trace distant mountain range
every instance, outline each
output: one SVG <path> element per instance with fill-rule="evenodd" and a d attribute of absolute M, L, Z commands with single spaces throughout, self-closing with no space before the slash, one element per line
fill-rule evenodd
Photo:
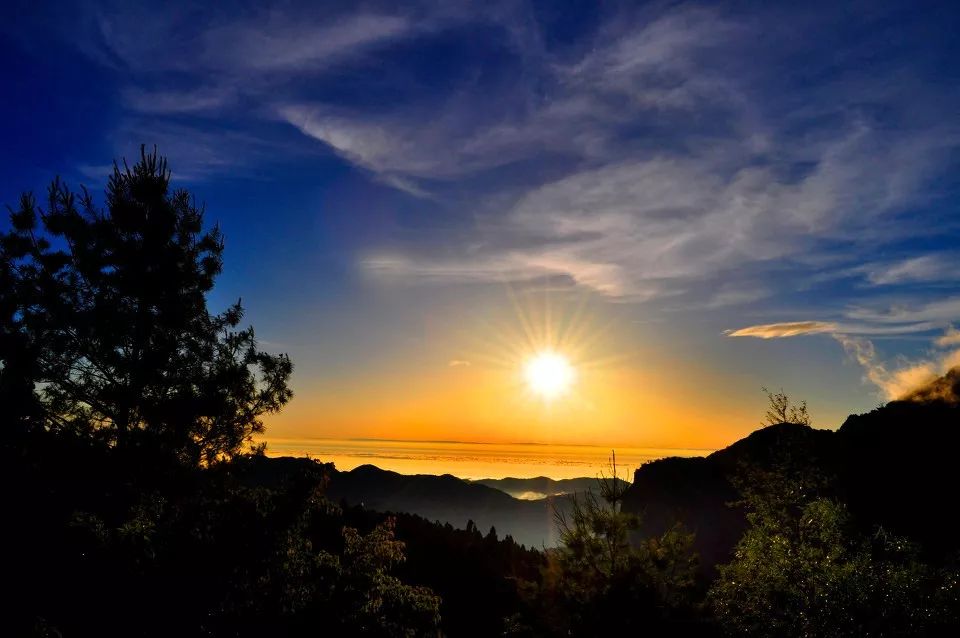
<path fill-rule="evenodd" d="M 491 526 L 496 528 L 500 537 L 511 535 L 519 543 L 535 547 L 556 545 L 557 538 L 553 522 L 553 507 L 565 507 L 565 499 L 551 498 L 536 500 L 522 500 L 480 482 L 471 482 L 449 475 L 404 475 L 381 469 L 371 465 L 363 465 L 347 472 L 335 471 L 331 473 L 327 490 L 327 497 L 335 501 L 343 500 L 353 505 L 362 504 L 365 508 L 387 512 L 392 511 L 408 512 L 462 528 L 471 520 L 485 534 Z"/>
<path fill-rule="evenodd" d="M 515 498 L 527 500 L 543 499 L 549 496 L 555 496 L 586 492 L 597 489 L 597 479 L 587 477 L 567 479 L 553 479 L 542 476 L 533 478 L 517 478 L 487 479 L 471 480 L 472 483 L 479 484 L 494 488 L 504 492 Z M 627 485 L 627 481 L 620 480 L 620 484 Z"/>
<path fill-rule="evenodd" d="M 511 536 L 520 544 L 538 548 L 555 546 L 558 541 L 554 520 L 554 511 L 565 511 L 569 506 L 567 495 L 596 488 L 596 479 L 586 478 L 555 480 L 546 477 L 493 479 L 470 481 L 450 475 L 405 475 L 364 464 L 349 471 L 339 471 L 329 465 L 325 467 L 328 478 L 326 494 L 328 499 L 383 512 L 406 512 L 463 529 L 471 521 L 485 535 L 491 527 L 496 528 L 499 537 Z M 253 481 L 262 484 L 276 484 L 300 470 L 316 471 L 321 465 L 310 459 L 295 457 L 266 458 L 252 470 Z"/>

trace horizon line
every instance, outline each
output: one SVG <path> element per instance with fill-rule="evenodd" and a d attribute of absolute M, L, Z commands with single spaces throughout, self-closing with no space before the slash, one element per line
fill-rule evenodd
<path fill-rule="evenodd" d="M 474 445 L 506 445 L 552 447 L 560 446 L 569 447 L 580 447 L 603 448 L 608 446 L 583 443 L 566 443 L 520 442 L 511 441 L 507 442 L 422 439 L 411 439 L 364 437 L 275 437 L 263 436 L 262 439 L 272 439 L 278 441 L 327 441 L 419 443 Z M 676 450 L 707 451 L 715 451 L 719 448 L 702 447 L 654 446 L 634 446 L 622 446 L 620 449 Z M 615 452 L 618 448 L 614 446 L 609 449 Z"/>

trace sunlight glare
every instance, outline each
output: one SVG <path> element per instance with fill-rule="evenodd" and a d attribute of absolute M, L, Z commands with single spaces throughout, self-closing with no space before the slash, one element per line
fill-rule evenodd
<path fill-rule="evenodd" d="M 575 380 L 575 370 L 566 357 L 553 351 L 541 351 L 528 360 L 524 367 L 524 377 L 529 388 L 532 392 L 547 400 L 554 399 L 566 393 Z"/>

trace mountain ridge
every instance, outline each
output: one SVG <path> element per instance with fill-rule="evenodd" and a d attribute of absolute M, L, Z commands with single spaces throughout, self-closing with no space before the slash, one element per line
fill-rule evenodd
<path fill-rule="evenodd" d="M 660 535 L 678 521 L 696 534 L 695 546 L 708 573 L 718 564 L 728 561 L 747 524 L 744 509 L 734 504 L 741 497 L 734 484 L 738 474 L 745 465 L 770 469 L 787 457 L 809 472 L 830 478 L 830 496 L 843 500 L 865 528 L 884 528 L 918 542 L 928 552 L 943 556 L 960 550 L 960 542 L 950 526 L 931 523 L 931 512 L 944 511 L 944 494 L 953 494 L 960 486 L 960 476 L 953 469 L 960 444 L 960 369 L 955 368 L 919 391 L 863 414 L 850 415 L 836 431 L 788 423 L 769 425 L 705 457 L 672 457 L 651 461 L 638 468 L 623 500 L 623 510 L 641 515 L 643 522 L 639 535 Z"/>

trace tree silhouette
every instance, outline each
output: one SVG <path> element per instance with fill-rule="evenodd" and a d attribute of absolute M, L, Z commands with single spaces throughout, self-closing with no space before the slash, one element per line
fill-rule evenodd
<path fill-rule="evenodd" d="M 776 393 L 770 391 L 765 387 L 761 390 L 767 395 L 769 406 L 760 425 L 765 426 L 787 423 L 811 426 L 811 420 L 805 399 L 798 404 L 793 404 L 788 396 L 782 389 Z"/>
<path fill-rule="evenodd" d="M 440 601 L 429 588 L 406 584 L 388 573 L 391 567 L 405 561 L 404 543 L 395 539 L 395 519 L 389 518 L 364 536 L 355 529 L 348 527 L 343 528 L 344 548 L 342 557 L 322 552 L 317 560 L 338 575 L 333 599 L 337 605 L 341 621 L 344 625 L 344 635 L 358 635 L 394 638 L 438 635 L 440 620 Z"/>
<path fill-rule="evenodd" d="M 222 268 L 223 241 L 219 228 L 204 230 L 203 211 L 185 190 L 171 190 L 166 160 L 141 149 L 141 158 L 132 168 L 115 166 L 106 191 L 106 210 L 99 209 L 86 189 L 76 195 L 57 179 L 49 188 L 47 209 L 39 209 L 32 195 L 23 195 L 18 209 L 11 212 L 12 230 L 0 236 L 0 284 L 0 336 L 3 346 L 0 392 L 12 403 L 19 427 L 68 432 L 124 449 L 147 449 L 184 465 L 206 465 L 238 454 L 262 428 L 261 415 L 279 410 L 292 396 L 287 384 L 293 366 L 286 355 L 275 356 L 258 350 L 252 328 L 238 329 L 244 312 L 239 302 L 220 314 L 211 314 L 205 300 Z"/>
<path fill-rule="evenodd" d="M 243 313 L 239 302 L 218 315 L 207 310 L 207 296 L 222 268 L 223 239 L 218 228 L 204 227 L 203 212 L 185 191 L 172 191 L 166 161 L 143 151 L 134 167 L 114 168 L 102 211 L 85 190 L 76 195 L 57 179 L 49 189 L 47 206 L 42 211 L 30 194 L 11 213 L 11 230 L 0 234 L 0 396 L 5 437 L 0 437 L 0 481 L 10 487 L 1 534 L 5 546 L 18 548 L 5 562 L 5 575 L 15 586 L 4 627 L 10 635 L 191 636 L 331 635 L 416 636 L 438 634 L 440 600 L 426 587 L 408 585 L 388 572 L 404 560 L 404 545 L 394 538 L 392 520 L 364 534 L 345 524 L 343 511 L 323 498 L 329 468 L 308 460 L 274 481 L 257 470 L 271 463 L 252 446 L 252 437 L 263 429 L 261 415 L 278 410 L 290 399 L 291 360 L 259 351 L 251 328 L 239 328 Z"/>
<path fill-rule="evenodd" d="M 814 498 L 804 502 L 801 496 L 793 497 L 800 509 L 784 510 L 782 494 L 770 504 L 751 497 L 750 527 L 737 545 L 733 561 L 720 567 L 720 573 L 710 592 L 709 601 L 718 620 L 731 634 L 749 636 L 891 636 L 938 635 L 957 621 L 958 580 L 955 571 L 935 569 L 921 561 L 918 548 L 906 539 L 880 531 L 870 537 L 858 531 L 845 505 L 827 498 Z"/>
<path fill-rule="evenodd" d="M 692 618 L 690 606 L 697 560 L 692 548 L 693 536 L 678 526 L 657 537 L 637 539 L 641 519 L 638 515 L 621 511 L 622 500 L 630 485 L 619 478 L 615 454 L 611 454 L 609 474 L 601 474 L 597 480 L 597 492 L 591 491 L 570 497 L 569 511 L 555 510 L 555 519 L 560 535 L 561 546 L 550 554 L 552 571 L 545 573 L 543 591 L 538 594 L 545 600 L 557 600 L 560 609 L 548 614 L 564 620 L 552 630 L 563 635 L 595 635 L 651 628 L 681 618 Z"/>
<path fill-rule="evenodd" d="M 718 575 L 709 592 L 708 602 L 716 618 L 731 636 L 893 636 L 950 635 L 942 630 L 956 624 L 960 590 L 956 570 L 936 568 L 924 562 L 920 548 L 907 538 L 874 528 L 873 533 L 839 500 L 835 477 L 821 470 L 813 450 L 799 440 L 783 438 L 771 449 L 766 463 L 744 463 L 731 479 L 742 498 L 736 505 L 745 508 L 748 527 L 736 546 L 731 562 L 720 566 Z M 805 401 L 795 408 L 783 392 L 775 394 L 766 391 L 771 405 L 765 417 L 766 424 L 809 424 Z"/>

